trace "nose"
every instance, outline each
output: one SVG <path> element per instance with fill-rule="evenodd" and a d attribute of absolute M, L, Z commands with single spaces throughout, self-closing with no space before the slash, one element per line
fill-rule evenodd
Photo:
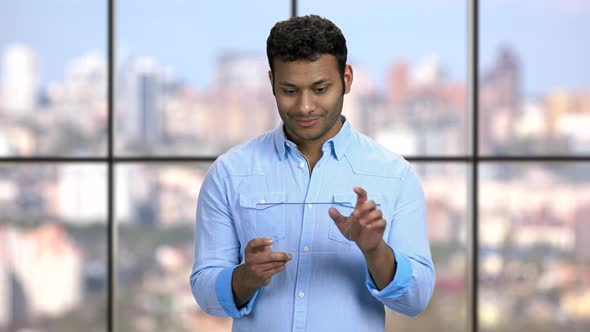
<path fill-rule="evenodd" d="M 299 108 L 300 112 L 306 114 L 314 111 L 315 109 L 315 97 L 313 93 L 309 91 L 304 91 L 300 94 L 299 103 Z"/>

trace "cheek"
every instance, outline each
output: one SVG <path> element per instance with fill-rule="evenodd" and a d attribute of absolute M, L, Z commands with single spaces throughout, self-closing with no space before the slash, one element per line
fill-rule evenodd
<path fill-rule="evenodd" d="M 339 110 L 342 106 L 342 99 L 340 95 L 335 95 L 337 96 L 333 96 L 325 101 L 322 105 L 323 108 L 330 111 L 331 112 L 335 112 Z"/>
<path fill-rule="evenodd" d="M 293 106 L 293 102 L 291 102 L 291 101 L 279 98 L 276 99 L 277 107 L 280 113 L 287 113 Z"/>

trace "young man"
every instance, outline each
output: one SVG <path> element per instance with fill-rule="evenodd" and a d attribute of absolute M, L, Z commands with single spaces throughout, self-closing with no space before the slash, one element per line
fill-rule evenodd
<path fill-rule="evenodd" d="M 425 201 L 419 180 L 407 161 L 354 130 L 341 113 L 345 95 L 350 91 L 353 80 L 352 67 L 346 64 L 347 52 L 346 41 L 339 28 L 327 19 L 312 15 L 279 22 L 273 27 L 267 41 L 267 54 L 270 67 L 269 78 L 283 124 L 272 131 L 234 148 L 220 157 L 211 167 L 202 186 L 198 202 L 195 235 L 195 257 L 190 283 L 195 298 L 203 310 L 213 315 L 234 317 L 233 331 L 382 331 L 384 327 L 384 305 L 400 313 L 413 316 L 425 309 L 433 292 L 435 276 L 427 235 Z M 326 238 L 314 238 L 314 231 L 321 227 L 314 202 L 341 202 L 343 197 L 349 197 L 341 208 L 331 208 L 325 211 L 331 219 Z M 307 254 L 313 247 L 329 248 L 324 254 Z M 264 229 L 266 237 L 255 237 L 252 229 Z M 258 203 L 270 203 L 268 209 Z M 291 202 L 308 203 L 300 206 Z"/>

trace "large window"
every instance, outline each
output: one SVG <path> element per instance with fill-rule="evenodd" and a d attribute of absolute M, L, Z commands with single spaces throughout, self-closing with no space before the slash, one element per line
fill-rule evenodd
<path fill-rule="evenodd" d="M 428 309 L 415 319 L 387 311 L 387 331 L 514 331 L 537 332 L 590 330 L 590 112 L 590 44 L 586 42 L 590 24 L 590 5 L 587 1 L 533 0 L 356 1 L 311 0 L 256 1 L 112 0 L 3 1 L 0 5 L 0 331 L 72 332 L 231 331 L 231 320 L 206 315 L 193 300 L 188 284 L 193 255 L 193 229 L 197 194 L 209 166 L 225 150 L 280 124 L 268 77 L 264 42 L 273 23 L 294 15 L 317 14 L 333 20 L 345 33 L 355 77 L 351 93 L 346 96 L 344 113 L 355 128 L 410 160 L 420 176 L 426 193 L 429 234 L 437 277 L 436 290 Z"/>

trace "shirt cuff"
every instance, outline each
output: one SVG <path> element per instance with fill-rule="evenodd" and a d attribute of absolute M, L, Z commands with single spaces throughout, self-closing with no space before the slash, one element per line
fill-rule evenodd
<path fill-rule="evenodd" d="M 404 255 L 399 252 L 395 252 L 392 248 L 388 246 L 393 251 L 397 266 L 393 280 L 384 288 L 382 290 L 378 290 L 368 270 L 366 272 L 366 286 L 373 296 L 379 299 L 396 299 L 400 297 L 405 293 L 409 286 L 412 278 L 412 270 L 410 260 Z"/>
<path fill-rule="evenodd" d="M 224 268 L 218 276 L 215 285 L 215 290 L 218 301 L 225 313 L 233 318 L 239 318 L 250 313 L 254 306 L 254 304 L 259 292 L 258 289 L 245 306 L 239 309 L 236 306 L 232 289 L 232 277 L 234 269 L 238 267 L 236 266 Z"/>

